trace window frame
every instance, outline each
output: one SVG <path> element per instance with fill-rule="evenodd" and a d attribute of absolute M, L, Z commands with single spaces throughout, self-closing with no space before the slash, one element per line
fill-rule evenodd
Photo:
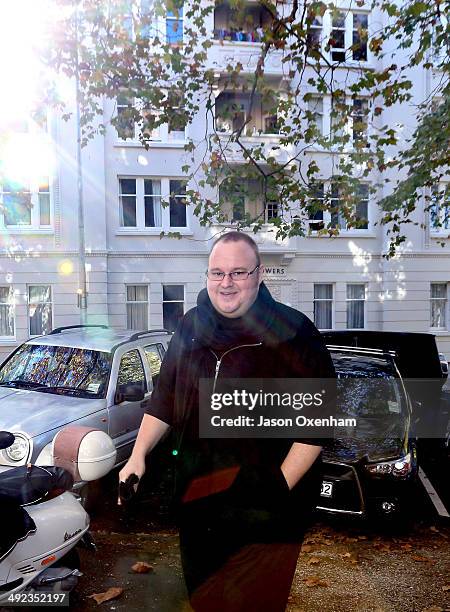
<path fill-rule="evenodd" d="M 367 187 L 367 198 L 361 198 L 361 201 L 367 202 L 367 227 L 355 227 L 348 228 L 346 223 L 344 228 L 339 227 L 339 236 L 347 236 L 355 232 L 359 235 L 371 233 L 372 229 L 371 212 L 371 195 L 370 191 L 371 183 L 362 181 L 361 186 Z M 309 236 L 320 236 L 317 232 L 328 226 L 332 222 L 333 214 L 329 211 L 324 210 L 315 212 L 316 216 L 321 214 L 321 218 L 313 218 L 311 217 L 307 219 L 310 230 Z M 326 180 L 317 180 L 316 183 L 318 186 L 322 186 L 318 191 L 323 190 L 320 196 L 311 198 L 310 202 L 317 201 L 323 201 L 326 197 L 326 193 L 330 194 L 328 199 L 339 201 L 339 195 L 338 191 L 335 198 L 332 197 L 332 188 L 333 180 L 328 179 Z M 318 228 L 314 228 L 314 224 L 322 225 Z M 355 210 L 358 205 L 358 203 L 355 203 Z M 339 224 L 339 214 L 337 220 Z"/>
<path fill-rule="evenodd" d="M 186 206 L 186 226 L 174 226 L 170 225 L 170 188 L 171 181 L 178 181 L 185 184 L 187 189 L 187 182 L 185 177 L 174 177 L 146 175 L 117 175 L 118 233 L 123 234 L 130 233 L 159 234 L 163 231 L 177 231 L 187 233 L 191 232 L 191 215 L 189 210 L 189 206 Z M 149 226 L 145 226 L 145 180 L 160 181 L 161 191 L 160 197 L 161 205 L 160 215 L 161 217 L 161 225 Z M 136 204 L 136 225 L 130 226 L 121 225 L 123 215 L 121 185 L 121 180 L 134 180 L 136 186 L 135 190 Z M 167 202 L 167 206 L 163 205 Z"/>
<path fill-rule="evenodd" d="M 36 334 L 31 334 L 31 324 L 30 307 L 32 303 L 30 300 L 30 289 L 33 287 L 45 287 L 50 289 L 50 302 L 37 302 L 37 304 L 50 304 L 50 330 L 49 334 L 53 328 L 54 320 L 54 292 L 52 284 L 27 284 L 27 311 L 28 327 L 28 331 L 30 338 L 34 338 L 38 337 L 42 335 L 49 335 L 43 332 Z"/>
<path fill-rule="evenodd" d="M 430 189 L 429 220 L 430 235 L 433 237 L 445 236 L 446 237 L 450 236 L 450 182 L 442 181 Z M 437 203 L 433 203 L 433 196 L 437 191 L 447 193 L 448 199 L 447 210 L 441 208 Z M 433 218 L 434 216 L 438 217 L 442 224 L 439 228 L 434 226 Z"/>
<path fill-rule="evenodd" d="M 334 329 L 335 325 L 335 288 L 334 283 L 324 282 L 318 283 L 313 283 L 313 317 L 314 323 L 319 330 L 330 330 Z M 330 303 L 331 311 L 331 328 L 325 328 L 319 327 L 316 321 L 316 317 L 315 304 L 318 302 L 326 302 Z M 315 287 L 320 285 L 323 286 L 323 285 L 331 287 L 332 298 L 315 298 Z"/>
<path fill-rule="evenodd" d="M 188 133 L 188 123 L 183 130 L 170 130 L 170 122 L 161 124 L 157 127 L 147 136 L 143 140 L 150 145 L 155 144 L 162 144 L 174 146 L 184 146 Z M 130 136 L 125 138 L 121 136 L 116 125 L 114 128 L 117 143 L 121 146 L 142 146 L 142 142 L 140 137 L 142 130 L 142 121 L 134 122 L 134 128 L 130 128 Z M 140 115 L 152 114 L 156 116 L 160 114 L 158 110 L 144 108 L 138 99 L 131 99 L 123 95 L 123 99 L 127 103 L 119 104 L 120 93 L 115 99 L 114 116 L 118 116 L 121 108 L 133 108 L 137 110 Z"/>
<path fill-rule="evenodd" d="M 139 330 L 140 328 L 129 327 L 129 323 L 128 304 L 132 305 L 141 304 L 146 305 L 145 312 L 146 312 L 147 324 L 144 329 L 148 331 L 150 324 L 150 305 L 149 298 L 150 296 L 149 285 L 144 283 L 137 283 L 133 284 L 125 283 L 125 294 L 126 316 L 126 330 Z M 145 301 L 139 300 L 128 300 L 128 288 L 145 287 L 147 290 L 147 297 Z"/>
<path fill-rule="evenodd" d="M 164 329 L 167 329 L 164 324 L 164 304 L 169 303 L 181 303 L 183 306 L 183 317 L 186 311 L 186 304 L 186 285 L 181 283 L 176 283 L 166 282 L 161 284 L 162 309 L 163 325 Z M 174 286 L 183 288 L 183 300 L 164 300 L 164 288 L 169 286 L 173 287 Z M 167 330 L 173 332 L 176 330 Z"/>
<path fill-rule="evenodd" d="M 449 327 L 449 319 L 450 315 L 449 302 L 449 281 L 431 281 L 430 284 L 430 292 L 429 296 L 430 306 L 430 321 L 429 326 L 430 330 L 437 331 L 448 331 Z M 433 301 L 444 301 L 444 326 L 432 326 L 432 307 Z M 432 298 L 432 285 L 440 285 L 445 287 L 445 296 L 438 298 Z"/>
<path fill-rule="evenodd" d="M 362 330 L 366 329 L 367 325 L 367 296 L 368 290 L 367 283 L 355 282 L 347 282 L 346 285 L 346 330 Z M 348 327 L 349 307 L 350 303 L 363 302 L 363 327 Z M 348 286 L 359 286 L 363 287 L 364 293 L 364 298 L 348 298 Z"/>
<path fill-rule="evenodd" d="M 322 30 L 320 38 L 320 44 L 314 47 L 332 64 L 343 65 L 367 65 L 371 63 L 372 57 L 369 44 L 371 27 L 371 12 L 363 9 L 361 10 L 349 9 L 336 7 L 334 11 L 326 10 L 322 19 Z M 355 33 L 359 31 L 355 27 L 354 16 L 360 16 L 367 17 L 367 39 L 365 42 L 365 49 L 366 59 L 358 59 L 354 57 L 358 50 L 353 48 L 355 44 Z M 345 55 L 344 61 L 333 60 L 333 47 L 331 44 L 333 30 L 343 31 L 344 35 L 344 47 L 342 50 Z M 344 21 L 343 27 L 333 26 L 333 18 L 339 14 L 343 15 Z M 318 24 L 313 26 L 309 26 L 308 31 L 319 30 Z M 336 47 L 338 53 L 342 47 Z"/>
<path fill-rule="evenodd" d="M 8 301 L 4 302 L 0 301 L 0 306 L 7 306 L 8 312 L 12 311 L 12 321 L 13 335 L 2 335 L 0 330 L 0 343 L 6 342 L 15 341 L 16 337 L 16 308 L 15 293 L 11 285 L 1 285 L 0 289 L 8 289 Z"/>
<path fill-rule="evenodd" d="M 44 184 L 49 187 L 46 191 L 41 191 L 41 181 L 36 178 L 29 180 L 22 193 L 29 194 L 30 218 L 30 223 L 6 224 L 5 195 L 11 193 L 10 191 L 5 191 L 4 186 L 6 181 L 0 181 L 0 232 L 27 233 L 44 233 L 53 232 L 54 224 L 54 204 L 52 180 L 49 172 L 48 181 Z M 42 214 L 40 194 L 47 195 L 49 204 L 49 224 L 45 224 L 41 223 L 41 212 Z"/>

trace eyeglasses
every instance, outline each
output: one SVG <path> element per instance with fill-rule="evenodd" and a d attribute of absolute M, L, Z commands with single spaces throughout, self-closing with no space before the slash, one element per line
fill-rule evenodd
<path fill-rule="evenodd" d="M 249 271 L 243 270 L 239 270 L 228 273 L 222 271 L 218 271 L 214 270 L 213 271 L 207 270 L 206 275 L 209 280 L 218 282 L 224 280 L 225 277 L 228 276 L 234 281 L 240 281 L 247 280 L 250 275 L 260 268 L 260 264 L 253 269 L 254 270 Z"/>

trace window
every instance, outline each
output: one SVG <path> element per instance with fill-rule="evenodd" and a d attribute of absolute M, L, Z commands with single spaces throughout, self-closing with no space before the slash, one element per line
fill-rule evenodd
<path fill-rule="evenodd" d="M 175 331 L 179 321 L 180 321 L 184 314 L 184 285 L 163 285 L 163 328 L 169 331 Z"/>
<path fill-rule="evenodd" d="M 344 200 L 342 196 L 341 189 L 338 183 L 331 183 L 330 206 L 332 210 L 331 215 L 331 227 L 343 230 L 368 230 L 368 216 L 369 186 L 366 184 L 360 184 L 356 203 L 353 212 L 355 221 L 352 227 L 348 227 L 347 222 L 344 215 L 341 211 L 345 204 Z"/>
<path fill-rule="evenodd" d="M 21 184 L 4 179 L 1 185 L 0 201 L 2 213 L 4 227 L 47 229 L 51 226 L 51 205 L 49 181 L 48 177 L 42 177 L 41 179 L 30 181 L 30 183 L 23 183 Z"/>
<path fill-rule="evenodd" d="M 144 347 L 144 350 L 148 365 L 150 370 L 153 386 L 156 384 L 160 371 L 162 360 L 161 354 L 162 356 L 161 348 L 158 350 L 161 345 L 149 345 Z"/>
<path fill-rule="evenodd" d="M 367 140 L 368 134 L 368 100 L 366 99 L 357 98 L 353 100 L 352 125 L 352 135 L 354 144 L 359 143 L 360 146 L 367 146 L 368 144 Z"/>
<path fill-rule="evenodd" d="M 167 11 L 166 20 L 166 40 L 168 44 L 173 45 L 177 45 L 183 42 L 183 8 L 182 6 L 174 11 Z"/>
<path fill-rule="evenodd" d="M 430 288 L 430 327 L 437 329 L 447 329 L 447 314 L 448 294 L 447 283 L 431 283 Z"/>
<path fill-rule="evenodd" d="M 369 230 L 369 184 L 360 184 L 358 196 L 353 199 L 354 204 L 353 213 L 354 220 L 353 225 L 349 227 L 342 211 L 345 205 L 345 201 L 339 183 L 335 182 L 329 183 L 318 181 L 311 185 L 311 198 L 307 208 L 309 214 L 308 218 L 311 231 L 318 231 L 329 225 L 332 228 L 338 228 L 342 231 Z M 323 210 L 326 206 L 329 210 Z"/>
<path fill-rule="evenodd" d="M 318 329 L 332 329 L 333 325 L 333 284 L 314 284 L 314 323 Z"/>
<path fill-rule="evenodd" d="M 337 12 L 332 15 L 332 26 L 330 42 L 331 52 L 331 59 L 335 62 L 345 62 L 346 54 L 345 34 L 346 30 L 345 25 L 345 13 Z"/>
<path fill-rule="evenodd" d="M 322 40 L 322 36 L 323 20 L 321 16 L 314 16 L 311 21 L 307 33 L 307 45 L 308 49 L 312 50 L 316 50 L 320 52 L 321 48 Z"/>
<path fill-rule="evenodd" d="M 28 306 L 29 328 L 30 336 L 34 336 L 51 333 L 52 328 L 52 294 L 51 287 L 47 285 L 28 286 Z"/>
<path fill-rule="evenodd" d="M 184 181 L 174 180 L 170 180 L 170 198 L 169 202 L 170 216 L 170 227 L 186 227 L 186 184 Z"/>
<path fill-rule="evenodd" d="M 117 121 L 116 128 L 119 138 L 125 140 L 135 138 L 135 119 L 133 116 L 133 101 L 125 96 L 121 95 L 117 99 L 116 110 L 117 108 Z"/>
<path fill-rule="evenodd" d="M 136 207 L 137 203 L 136 194 L 136 179 L 119 179 L 120 193 L 120 214 L 121 212 L 120 225 L 123 227 L 137 227 L 137 209 Z"/>
<path fill-rule="evenodd" d="M 329 41 L 330 53 L 330 57 L 332 61 L 341 63 L 350 60 L 364 62 L 368 61 L 368 14 L 349 11 L 343 12 L 334 10 L 331 14 L 331 25 Z"/>
<path fill-rule="evenodd" d="M 148 323 L 148 286 L 142 285 L 128 285 L 126 288 L 127 329 L 136 330 L 147 330 L 149 326 Z"/>
<path fill-rule="evenodd" d="M 225 217 L 224 222 L 238 222 L 247 218 L 252 222 L 260 222 L 269 223 L 274 219 L 280 217 L 282 213 L 282 207 L 280 201 L 280 195 L 275 181 L 269 177 L 264 191 L 264 182 L 258 178 L 252 179 L 236 176 L 224 179 L 219 187 L 219 194 L 220 208 Z"/>
<path fill-rule="evenodd" d="M 323 114 L 323 97 L 313 97 L 308 100 L 308 110 L 310 114 L 310 119 L 315 127 L 316 129 L 316 135 L 320 136 L 324 135 Z"/>
<path fill-rule="evenodd" d="M 450 184 L 441 183 L 441 184 L 434 186 L 431 191 L 430 222 L 430 229 L 432 233 L 448 233 L 450 230 Z"/>
<path fill-rule="evenodd" d="M 365 326 L 365 310 L 366 288 L 364 284 L 347 284 L 347 329 L 363 329 Z"/>
<path fill-rule="evenodd" d="M 369 192 L 369 186 L 366 184 L 360 184 L 359 186 L 358 201 L 355 208 L 355 214 L 356 222 L 355 229 L 368 229 L 368 214 Z"/>
<path fill-rule="evenodd" d="M 138 383 L 142 382 L 144 387 L 144 391 L 147 391 L 147 387 L 146 383 L 144 370 L 141 358 L 138 349 L 134 349 L 124 354 L 121 359 L 120 364 L 117 381 L 117 386 L 124 385 L 131 383 Z"/>
<path fill-rule="evenodd" d="M 361 14 L 353 13 L 353 28 L 352 51 L 352 59 L 358 61 L 367 61 L 367 51 L 368 29 L 368 14 Z"/>
<path fill-rule="evenodd" d="M 187 227 L 186 181 L 163 178 L 157 179 L 140 177 L 138 178 L 119 178 L 119 224 L 121 228 L 125 228 L 145 231 L 146 230 L 174 227 Z M 169 202 L 169 207 L 162 207 L 163 198 Z"/>
<path fill-rule="evenodd" d="M 115 126 L 119 140 L 138 142 L 185 141 L 185 129 L 187 122 L 184 112 L 182 100 L 178 94 L 172 92 L 169 107 L 173 112 L 167 124 L 163 124 L 156 127 L 151 127 L 153 123 L 148 124 L 149 120 L 153 117 L 155 122 L 159 113 L 158 109 L 145 108 L 142 101 L 131 99 L 124 95 L 119 95 L 116 101 L 116 113 Z"/>
<path fill-rule="evenodd" d="M 324 215 L 325 213 L 323 209 L 324 203 L 324 182 L 317 182 L 312 185 L 312 191 L 313 197 L 308 205 L 309 215 L 309 226 L 312 231 L 317 231 L 324 228 Z"/>
<path fill-rule="evenodd" d="M 10 286 L 0 287 L 0 338 L 12 338 L 15 336 L 14 305 L 14 295 Z"/>

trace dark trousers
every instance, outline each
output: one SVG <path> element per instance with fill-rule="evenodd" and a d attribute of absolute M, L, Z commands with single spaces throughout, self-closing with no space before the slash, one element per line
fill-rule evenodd
<path fill-rule="evenodd" d="M 270 528 L 272 521 L 259 513 L 224 512 L 214 503 L 194 503 L 183 512 L 180 527 L 180 545 L 182 565 L 191 605 L 195 612 L 284 612 L 289 594 L 303 537 L 303 530 L 296 529 L 295 537 L 277 538 L 276 529 Z"/>

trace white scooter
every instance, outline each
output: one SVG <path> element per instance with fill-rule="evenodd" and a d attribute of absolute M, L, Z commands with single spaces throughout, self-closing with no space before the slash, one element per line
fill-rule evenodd
<path fill-rule="evenodd" d="M 72 590 L 82 574 L 78 571 L 77 554 L 74 548 L 81 540 L 90 547 L 95 546 L 89 534 L 89 518 L 76 495 L 71 492 L 74 481 L 85 481 L 94 480 L 107 474 L 115 464 L 116 451 L 113 442 L 105 432 L 84 427 L 72 426 L 60 431 L 55 437 L 52 450 L 54 466 L 44 467 L 31 465 L 12 468 L 0 467 L 0 515 L 2 522 L 0 529 L 0 604 L 17 603 L 55 603 L 60 600 L 50 600 L 51 594 L 59 594 Z M 9 447 L 14 441 L 14 436 L 7 432 L 0 432 L 0 449 Z"/>

